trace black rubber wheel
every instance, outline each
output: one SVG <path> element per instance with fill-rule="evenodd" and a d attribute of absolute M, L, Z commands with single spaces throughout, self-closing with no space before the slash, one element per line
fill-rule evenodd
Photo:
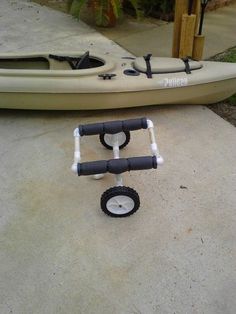
<path fill-rule="evenodd" d="M 138 193 L 133 189 L 129 187 L 121 186 L 116 186 L 118 187 L 113 187 L 107 190 L 102 194 L 101 199 L 101 207 L 104 213 L 112 217 L 118 218 L 121 217 L 125 217 L 129 216 L 133 214 L 138 210 L 140 205 L 140 201 Z"/>
<path fill-rule="evenodd" d="M 130 141 L 130 133 L 129 131 L 126 131 L 118 133 L 120 142 L 119 149 L 123 149 L 126 145 L 127 146 Z M 112 150 L 113 149 L 112 144 L 110 139 L 112 135 L 108 134 L 104 133 L 106 134 L 100 134 L 99 138 L 102 145 L 106 148 L 110 150 Z"/>

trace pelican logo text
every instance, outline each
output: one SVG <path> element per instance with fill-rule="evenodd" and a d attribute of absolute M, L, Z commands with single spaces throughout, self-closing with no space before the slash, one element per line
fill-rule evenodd
<path fill-rule="evenodd" d="M 186 78 L 165 78 L 164 81 L 164 87 L 180 87 L 187 86 L 188 84 L 188 79 Z"/>

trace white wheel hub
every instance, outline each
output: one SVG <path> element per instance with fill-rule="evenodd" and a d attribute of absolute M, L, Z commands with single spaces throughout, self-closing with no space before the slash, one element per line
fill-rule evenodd
<path fill-rule="evenodd" d="M 118 142 L 119 147 L 120 146 L 124 144 L 126 140 L 126 134 L 123 132 L 121 132 L 116 134 Z M 106 144 L 112 147 L 114 143 L 113 144 L 114 139 L 114 135 L 110 134 L 105 134 L 104 136 L 104 140 Z"/>
<path fill-rule="evenodd" d="M 116 195 L 118 196 L 111 197 L 108 201 L 106 206 L 109 212 L 111 212 L 112 214 L 123 215 L 121 214 L 126 214 L 133 210 L 135 204 L 132 198 L 128 196 L 124 195 Z"/>

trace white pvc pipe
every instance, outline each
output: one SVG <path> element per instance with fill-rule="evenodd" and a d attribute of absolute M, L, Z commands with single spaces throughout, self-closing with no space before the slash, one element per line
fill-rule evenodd
<path fill-rule="evenodd" d="M 123 182 L 122 175 L 121 174 L 117 174 L 115 175 L 116 181 L 116 186 L 123 186 Z"/>
<path fill-rule="evenodd" d="M 119 143 L 118 138 L 118 134 L 114 134 L 113 136 L 112 134 L 112 141 L 113 151 L 114 159 L 119 159 L 120 157 Z M 121 174 L 116 174 L 115 176 L 116 186 L 123 186 L 123 182 Z"/>
<path fill-rule="evenodd" d="M 112 141 L 113 151 L 114 159 L 119 159 L 119 147 L 118 136 L 119 135 L 115 134 L 113 135 L 112 136 Z"/>
<path fill-rule="evenodd" d="M 154 126 L 153 122 L 149 119 L 147 119 L 148 130 L 149 129 L 154 127 Z"/>
<path fill-rule="evenodd" d="M 77 127 L 74 131 L 74 148 L 75 146 L 74 151 L 74 160 L 73 164 L 71 168 L 72 171 L 77 174 L 77 164 L 81 161 L 80 146 L 80 135 L 79 130 Z"/>
<path fill-rule="evenodd" d="M 152 155 L 156 156 L 157 162 L 158 165 L 162 165 L 164 161 L 162 157 L 159 152 L 158 146 L 156 142 L 154 131 L 154 126 L 153 122 L 149 119 L 147 119 L 147 122 L 150 140 L 151 144 L 150 146 Z M 75 148 L 74 153 L 74 161 L 72 167 L 71 165 L 71 169 L 76 175 L 77 173 L 77 164 L 81 162 L 80 143 L 80 135 L 79 130 L 77 127 L 74 131 L 74 144 Z M 119 153 L 119 145 L 118 136 L 119 135 L 116 134 L 112 135 L 113 148 L 113 151 L 114 159 L 118 159 L 120 158 Z M 117 175 L 115 175 L 116 181 L 116 185 L 118 186 L 122 186 L 123 184 L 121 173 Z M 101 174 L 95 177 L 94 175 L 94 178 L 99 179 L 104 176 Z"/>
<path fill-rule="evenodd" d="M 152 121 L 149 119 L 147 119 L 147 122 L 149 134 L 151 144 L 150 147 L 151 151 L 154 156 L 156 156 L 157 162 L 158 165 L 162 165 L 164 163 L 164 159 L 163 158 L 160 154 L 159 150 L 155 137 L 154 129 L 154 125 Z"/>

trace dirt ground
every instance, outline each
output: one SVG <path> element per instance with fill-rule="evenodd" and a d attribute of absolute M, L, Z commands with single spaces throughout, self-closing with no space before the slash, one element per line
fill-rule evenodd
<path fill-rule="evenodd" d="M 209 107 L 209 108 L 224 119 L 231 123 L 232 125 L 236 126 L 236 95 L 235 95 L 229 99 L 219 103 L 207 106 Z M 33 2 L 35 2 L 41 5 L 44 5 L 63 12 L 67 12 L 67 1 L 65 0 L 33 0 Z M 211 60 L 222 61 L 227 61 L 227 55 L 232 54 L 232 51 L 235 56 L 236 56 L 236 49 L 235 47 L 223 53 L 211 58 Z M 236 62 L 235 60 L 229 60 L 232 62 Z"/>
<path fill-rule="evenodd" d="M 31 2 L 35 2 L 41 5 L 49 6 L 50 7 L 54 9 L 59 10 L 63 12 L 67 12 L 67 1 L 65 0 L 34 0 Z"/>
<path fill-rule="evenodd" d="M 212 105 L 207 106 L 217 114 L 229 122 L 233 125 L 236 126 L 236 94 L 234 95 L 228 99 L 222 102 L 217 103 Z M 230 49 L 213 57 L 210 60 L 222 62 L 231 62 L 235 63 L 236 61 L 236 47 L 234 47 Z"/>
<path fill-rule="evenodd" d="M 236 126 L 236 105 L 233 105 L 226 101 L 215 104 L 207 106 L 214 112 L 233 125 Z"/>

